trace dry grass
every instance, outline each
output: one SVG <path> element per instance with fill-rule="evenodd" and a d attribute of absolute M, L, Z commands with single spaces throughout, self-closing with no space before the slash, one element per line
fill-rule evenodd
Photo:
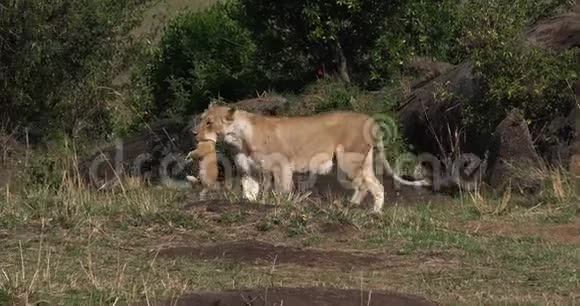
<path fill-rule="evenodd" d="M 480 215 L 499 215 L 504 214 L 508 209 L 510 204 L 511 196 L 512 198 L 511 186 L 507 186 L 506 190 L 505 190 L 501 199 L 496 201 L 494 200 L 486 199 L 482 194 L 479 186 L 475 186 L 475 190 L 468 192 L 470 203 L 477 210 Z"/>
<path fill-rule="evenodd" d="M 187 190 L 151 186 L 137 179 L 123 178 L 115 189 L 99 192 L 85 189 L 66 171 L 57 171 L 56 185 L 43 185 L 24 180 L 15 190 L 4 189 L 0 198 L 0 259 L 0 304 L 32 304 L 43 300 L 50 304 L 77 305 L 120 304 L 169 298 L 200 289 L 231 289 L 264 286 L 325 286 L 399 291 L 421 295 L 443 304 L 551 303 L 572 304 L 577 301 L 578 275 L 575 269 L 580 263 L 574 232 L 580 230 L 579 203 L 570 191 L 565 172 L 536 172 L 549 182 L 546 196 L 531 208 L 519 206 L 517 197 L 508 190 L 498 199 L 493 199 L 478 190 L 468 193 L 468 201 L 450 199 L 449 203 L 401 207 L 385 204 L 383 216 L 370 216 L 366 210 L 348 205 L 344 199 L 331 194 L 324 198 L 312 198 L 308 192 L 282 195 L 267 190 L 261 194 L 257 206 L 265 209 L 245 209 L 244 203 L 210 211 L 204 207 L 184 208 L 196 196 Z M 197 245 L 219 241 L 244 240 L 250 237 L 274 243 L 321 249 L 378 253 L 391 259 L 386 270 L 306 267 L 301 265 L 266 266 L 217 261 L 207 262 L 188 257 L 169 260 L 156 255 L 160 247 L 171 245 Z M 65 146 L 64 152 L 55 153 L 56 164 L 68 170 L 76 162 L 75 151 Z M 239 194 L 226 190 L 216 196 L 232 203 L 241 201 Z"/>
<path fill-rule="evenodd" d="M 209 7 L 219 1 L 217 0 L 166 0 L 162 1 L 151 1 L 150 7 L 144 12 L 141 24 L 130 33 L 136 37 L 145 37 L 151 39 L 151 44 L 155 45 L 160 40 L 162 31 L 165 24 L 172 18 L 173 18 L 182 11 L 192 9 L 203 9 Z"/>
<path fill-rule="evenodd" d="M 543 301 L 547 303 L 572 303 L 578 296 L 564 294 L 577 286 L 572 268 L 580 263 L 573 246 L 541 240 L 515 240 L 493 233 L 486 233 L 479 237 L 449 225 L 466 219 L 479 219 L 478 215 L 485 215 L 488 220 L 507 220 L 519 212 L 518 207 L 511 204 L 511 195 L 507 192 L 499 202 L 490 203 L 479 193 L 472 193 L 473 201 L 464 204 L 450 203 L 441 207 L 386 207 L 383 217 L 371 217 L 363 210 L 346 205 L 342 199 L 311 201 L 305 193 L 283 196 L 272 193 L 261 194 L 260 203 L 275 205 L 276 209 L 253 216 L 248 212 L 233 210 L 219 213 L 219 219 L 208 219 L 204 211 L 183 210 L 184 191 L 155 189 L 130 180 L 123 183 L 124 189 L 108 192 L 96 192 L 83 189 L 65 179 L 59 189 L 30 187 L 2 200 L 0 212 L 4 230 L 0 234 L 4 247 L 0 252 L 0 299 L 3 293 L 11 302 L 27 304 L 43 301 L 66 304 L 110 304 L 172 297 L 198 289 L 225 289 L 275 285 L 282 286 L 326 285 L 347 288 L 360 287 L 362 281 L 365 288 L 397 290 L 426 296 L 441 303 L 525 303 Z M 156 248 L 172 241 L 193 244 L 225 239 L 245 239 L 249 236 L 279 243 L 315 246 L 320 248 L 380 252 L 396 257 L 396 264 L 387 271 L 348 271 L 308 268 L 299 266 L 267 267 L 215 262 L 202 262 L 191 259 L 167 260 L 156 256 Z M 527 217 L 527 222 L 541 227 L 546 208 L 536 208 L 540 213 Z M 338 225 L 339 232 L 328 232 L 325 225 Z M 525 277 L 537 279 L 532 287 Z M 553 262 L 558 262 L 558 269 L 552 270 Z M 248 223 L 249 215 L 258 221 Z M 523 261 L 531 252 L 537 254 Z M 238 200 L 230 194 L 230 202 Z"/>

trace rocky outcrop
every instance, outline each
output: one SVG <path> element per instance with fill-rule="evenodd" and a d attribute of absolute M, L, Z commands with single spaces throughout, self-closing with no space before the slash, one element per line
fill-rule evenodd
<path fill-rule="evenodd" d="M 509 184 L 514 188 L 519 190 L 532 191 L 539 189 L 540 185 L 529 173 L 530 169 L 540 166 L 541 160 L 534 147 L 532 139 L 525 119 L 521 111 L 516 109 L 511 111 L 501 123 L 497 127 L 495 132 L 496 136 L 490 147 L 490 156 L 489 163 L 490 167 L 489 178 L 489 185 L 495 189 L 502 190 Z"/>
<path fill-rule="evenodd" d="M 580 47 L 580 10 L 576 9 L 575 11 L 560 15 L 541 21 L 524 33 L 526 40 L 532 45 L 557 50 L 563 50 Z"/>
<path fill-rule="evenodd" d="M 429 82 L 420 88 L 413 91 L 399 110 L 399 120 L 403 137 L 415 147 L 415 153 L 430 153 L 438 155 L 450 141 L 450 131 L 454 132 L 461 124 L 461 113 L 464 101 L 470 101 L 482 98 L 482 80 L 473 73 L 473 66 L 469 61 L 454 68 Z M 481 151 L 477 144 L 471 143 L 465 143 L 461 146 L 470 151 Z"/>
<path fill-rule="evenodd" d="M 81 161 L 79 167 L 79 172 L 84 182 L 91 186 L 101 189 L 107 189 L 118 183 L 119 179 L 126 176 L 137 177 L 154 184 L 162 183 L 167 184 L 176 183 L 182 185 L 186 174 L 197 173 L 197 162 L 187 163 L 184 158 L 196 145 L 191 130 L 199 120 L 200 114 L 192 116 L 191 120 L 184 122 L 168 119 L 158 121 L 151 124 L 134 134 L 98 150 Z M 285 110 L 287 103 L 285 98 L 274 96 L 268 97 L 262 96 L 255 99 L 249 99 L 229 104 L 233 107 L 262 114 L 277 115 Z M 225 171 L 234 171 L 232 149 L 221 143 L 218 147 L 218 156 L 222 176 Z"/>
<path fill-rule="evenodd" d="M 411 89 L 415 89 L 420 87 L 424 85 L 428 82 L 436 78 L 454 68 L 455 66 L 451 64 L 423 57 L 415 57 L 406 65 L 406 69 L 412 74 L 418 77 L 413 81 L 411 85 Z"/>
<path fill-rule="evenodd" d="M 483 81 L 473 71 L 472 63 L 466 62 L 456 66 L 443 69 L 442 73 L 429 81 L 416 83 L 406 101 L 399 110 L 399 119 L 403 138 L 413 147 L 416 154 L 429 153 L 441 158 L 455 150 L 450 144 L 460 147 L 461 151 L 476 154 L 482 159 L 489 150 L 494 150 L 491 137 L 474 137 L 473 133 L 478 131 L 467 131 L 462 128 L 462 111 L 466 101 L 477 103 L 478 99 L 484 98 L 485 92 Z M 521 158 L 525 160 L 531 151 L 550 162 L 571 165 L 580 159 L 580 152 L 575 152 L 574 148 L 579 147 L 577 138 L 576 108 L 569 112 L 565 110 L 549 119 L 547 126 L 540 131 L 534 131 L 537 148 L 526 146 L 528 154 L 523 151 L 513 151 L 510 156 L 510 160 L 516 160 L 519 153 L 524 154 Z M 537 23 L 522 35 L 529 44 L 555 50 L 566 50 L 580 47 L 580 3 L 575 10 Z M 489 178 L 493 181 L 493 185 L 499 185 L 505 175 L 499 174 L 501 166 L 495 165 Z M 429 65 L 425 65 L 418 59 L 415 69 L 426 74 L 426 81 L 433 75 L 429 72 Z M 496 132 L 506 134 L 507 123 L 514 120 L 512 113 L 498 127 Z M 462 130 L 463 136 L 458 142 L 456 131 Z M 578 82 L 575 90 L 578 97 L 580 90 L 580 82 Z M 504 155 L 506 146 L 499 152 Z M 519 132 L 525 134 L 522 127 Z"/>

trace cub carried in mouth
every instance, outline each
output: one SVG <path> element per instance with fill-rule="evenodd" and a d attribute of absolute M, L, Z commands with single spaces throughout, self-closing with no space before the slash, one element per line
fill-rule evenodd
<path fill-rule="evenodd" d="M 187 155 L 186 159 L 194 159 L 199 160 L 199 170 L 198 177 L 192 176 L 186 176 L 186 178 L 194 188 L 200 182 L 203 188 L 199 195 L 201 200 L 205 199 L 208 191 L 214 191 L 219 189 L 220 185 L 218 181 L 218 170 L 216 144 L 213 140 L 204 140 L 198 142 L 196 149 L 192 151 Z"/>

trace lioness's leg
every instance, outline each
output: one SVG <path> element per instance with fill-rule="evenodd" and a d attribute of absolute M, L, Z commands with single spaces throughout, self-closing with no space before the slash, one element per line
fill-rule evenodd
<path fill-rule="evenodd" d="M 337 154 L 337 163 L 339 167 L 346 175 L 354 188 L 354 192 L 350 200 L 351 204 L 360 205 L 368 191 L 367 185 L 364 181 L 364 168 L 368 158 L 373 158 L 367 156 L 355 153 L 345 153 L 342 145 L 339 145 L 336 150 Z"/>
<path fill-rule="evenodd" d="M 381 212 L 384 202 L 384 188 L 380 182 L 372 172 L 368 172 L 366 176 L 365 182 L 367 185 L 369 190 L 374 197 L 374 201 L 373 212 Z"/>
<path fill-rule="evenodd" d="M 364 188 L 355 187 L 355 189 L 353 194 L 351 197 L 350 201 L 351 203 L 356 205 L 360 205 L 360 204 L 364 198 L 368 191 L 368 189 L 363 187 Z"/>
<path fill-rule="evenodd" d="M 251 171 L 249 161 L 247 156 L 243 154 L 237 154 L 235 159 L 238 168 L 242 173 L 241 181 L 242 187 L 242 191 L 245 198 L 252 201 L 256 201 L 259 191 L 259 184 L 251 175 Z"/>
<path fill-rule="evenodd" d="M 265 191 L 270 191 L 273 189 L 272 184 L 273 186 L 272 179 L 273 181 L 273 176 L 271 172 L 267 171 L 264 171 L 261 178 L 262 184 L 262 190 Z"/>
<path fill-rule="evenodd" d="M 202 191 L 199 194 L 199 199 L 203 201 L 204 200 L 206 200 L 206 196 L 208 191 L 208 189 L 204 187 Z"/>
<path fill-rule="evenodd" d="M 281 166 L 272 173 L 274 173 L 275 189 L 277 192 L 286 193 L 290 193 L 292 190 L 293 180 L 292 182 L 293 173 L 289 166 Z"/>
<path fill-rule="evenodd" d="M 247 174 L 242 176 L 241 180 L 243 192 L 244 197 L 251 201 L 255 201 L 257 198 L 259 191 L 259 184 L 254 178 Z"/>

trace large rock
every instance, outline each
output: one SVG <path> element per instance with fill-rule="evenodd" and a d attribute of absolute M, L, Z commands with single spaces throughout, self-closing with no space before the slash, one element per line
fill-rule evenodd
<path fill-rule="evenodd" d="M 549 164 L 564 165 L 568 164 L 572 153 L 572 145 L 577 141 L 577 117 L 578 113 L 575 106 L 570 111 L 567 115 L 558 115 L 553 118 L 550 123 L 543 128 L 535 137 L 535 143 L 538 154 L 544 158 Z"/>
<path fill-rule="evenodd" d="M 172 166 L 179 162 L 183 163 L 182 152 L 187 152 L 194 145 L 187 124 L 168 119 L 155 122 L 130 137 L 119 139 L 115 143 L 98 150 L 80 163 L 79 172 L 86 183 L 98 188 L 107 188 L 117 183 L 119 178 L 128 176 L 137 177 L 152 183 L 158 183 L 164 175 L 163 171 L 171 171 Z"/>
<path fill-rule="evenodd" d="M 516 109 L 511 111 L 501 123 L 497 127 L 495 131 L 496 136 L 491 146 L 489 163 L 490 167 L 489 180 L 490 186 L 498 190 L 503 190 L 509 182 L 516 189 L 528 191 L 535 191 L 540 187 L 538 181 L 531 176 L 529 171 L 541 165 L 541 160 L 534 148 L 532 139 L 525 119 L 520 111 Z"/>
<path fill-rule="evenodd" d="M 411 83 L 411 89 L 419 88 L 424 85 L 428 82 L 434 79 L 447 72 L 455 67 L 454 65 L 444 62 L 434 60 L 429 58 L 421 57 L 415 57 L 405 66 L 409 72 L 418 78 Z"/>
<path fill-rule="evenodd" d="M 429 81 L 421 81 L 415 84 L 411 93 L 399 111 L 399 120 L 403 136 L 414 149 L 414 154 L 430 153 L 440 158 L 448 156 L 459 148 L 463 151 L 484 157 L 489 148 L 490 137 L 473 137 L 474 131 L 464 130 L 461 123 L 463 106 L 466 101 L 477 103 L 485 94 L 483 80 L 473 73 L 473 66 L 469 61 L 452 68 L 443 68 L 443 73 Z M 546 128 L 534 135 L 537 139 L 538 153 L 548 161 L 554 163 L 570 164 L 573 154 L 572 145 L 578 142 L 576 112 L 573 108 L 569 113 L 566 109 L 561 115 L 555 114 Z M 564 50 L 580 47 L 580 4 L 577 4 L 575 11 L 544 20 L 536 24 L 523 34 L 526 41 L 533 45 L 559 50 Z M 417 71 L 422 71 L 428 75 L 424 80 L 429 80 L 433 74 L 429 72 L 429 66 L 420 59 L 412 63 Z M 463 136 L 457 143 L 455 132 L 462 130 Z M 575 90 L 580 92 L 580 84 Z M 444 163 L 441 167 L 448 167 Z"/>
<path fill-rule="evenodd" d="M 561 51 L 580 47 L 580 0 L 578 0 L 573 11 L 540 21 L 530 29 L 523 34 L 530 45 Z M 552 119 L 551 123 L 536 137 L 538 140 L 538 153 L 549 162 L 559 164 L 568 165 L 572 162 L 571 157 L 576 154 L 576 149 L 578 141 L 577 137 L 578 125 L 577 121 L 578 114 L 575 106 L 572 106 L 570 112 L 564 116 L 558 116 Z M 576 81 L 574 89 L 577 97 L 580 96 L 580 81 Z"/>
<path fill-rule="evenodd" d="M 286 98 L 278 96 L 261 96 L 257 98 L 241 100 L 231 105 L 247 111 L 268 115 L 274 116 L 281 115 L 287 109 L 288 105 L 288 101 Z"/>
<path fill-rule="evenodd" d="M 530 44 L 556 50 L 563 50 L 580 47 L 580 9 L 576 8 L 576 10 L 541 21 L 524 33 L 526 39 Z"/>
<path fill-rule="evenodd" d="M 450 144 L 450 131 L 452 133 L 461 126 L 461 113 L 464 101 L 476 100 L 482 98 L 482 80 L 473 73 L 473 66 L 469 61 L 452 69 L 413 91 L 398 112 L 402 135 L 408 143 L 413 145 L 417 154 L 423 153 L 440 154 L 447 149 L 440 146 Z M 484 153 L 478 143 L 469 142 L 462 144 L 463 149 L 476 153 Z M 442 94 L 455 97 L 454 99 L 441 99 Z"/>

